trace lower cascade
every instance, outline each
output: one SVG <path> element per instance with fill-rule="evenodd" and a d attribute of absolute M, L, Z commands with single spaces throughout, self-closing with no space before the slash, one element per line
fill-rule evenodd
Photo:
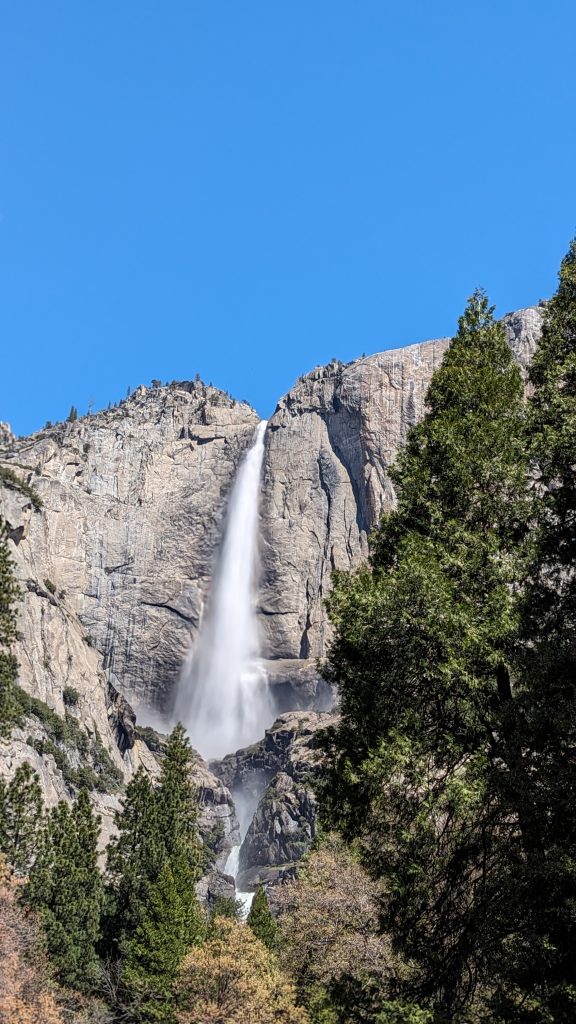
<path fill-rule="evenodd" d="M 255 608 L 255 573 L 257 558 L 258 523 L 258 503 L 266 421 L 258 425 L 254 442 L 240 466 L 229 501 L 222 542 L 218 556 L 209 604 L 195 644 L 184 666 L 179 683 L 175 712 L 187 729 L 193 746 L 207 759 L 220 757 L 258 739 L 270 723 L 273 712 L 266 676 L 259 658 L 259 642 Z"/>
<path fill-rule="evenodd" d="M 240 845 L 233 847 L 226 862 L 224 870 L 226 874 L 230 875 L 236 879 L 239 871 Z M 240 904 L 243 915 L 248 914 L 250 910 L 254 896 L 254 892 L 242 891 L 236 888 L 236 898 Z"/>

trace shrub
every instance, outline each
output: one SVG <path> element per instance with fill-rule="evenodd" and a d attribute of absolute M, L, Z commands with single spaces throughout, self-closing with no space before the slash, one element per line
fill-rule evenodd
<path fill-rule="evenodd" d="M 10 489 L 18 492 L 29 498 L 32 505 L 35 511 L 40 511 L 43 505 L 42 499 L 30 484 L 20 478 L 10 467 L 4 466 L 0 466 L 0 484 Z"/>

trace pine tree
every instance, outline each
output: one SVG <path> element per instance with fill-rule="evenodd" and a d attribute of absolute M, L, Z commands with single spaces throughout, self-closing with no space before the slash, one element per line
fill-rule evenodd
<path fill-rule="evenodd" d="M 484 293 L 472 296 L 450 347 L 428 390 L 426 418 L 411 431 L 392 475 L 398 491 L 398 509 L 384 517 L 374 538 L 371 565 L 351 574 L 337 574 L 328 608 L 336 630 L 326 675 L 339 686 L 342 723 L 328 738 L 332 768 L 323 793 L 327 817 L 336 819 L 349 837 L 362 837 L 367 865 L 391 886 L 384 919 L 399 943 L 422 967 L 421 996 L 450 1016 L 469 1001 L 486 970 L 500 928 L 507 928 L 489 902 L 490 886 L 500 884 L 495 875 L 504 823 L 488 787 L 493 759 L 505 756 L 502 723 L 508 713 L 518 614 L 515 590 L 519 563 L 519 544 L 526 531 L 528 513 L 522 382 L 501 325 L 495 322 Z M 470 888 L 474 877 L 484 900 L 471 911 Z M 519 839 L 512 829 L 506 840 L 512 849 Z"/>
<path fill-rule="evenodd" d="M 219 917 L 223 917 L 234 920 L 239 921 L 243 920 L 243 903 L 238 899 L 219 895 L 210 908 L 207 934 L 211 934 Z"/>
<path fill-rule="evenodd" d="M 99 968 L 96 947 L 99 937 L 103 890 L 97 862 L 97 847 L 99 832 L 99 820 L 93 813 L 86 789 L 82 790 L 72 808 L 63 801 L 49 813 L 42 835 L 38 855 L 31 871 L 25 892 L 27 901 L 31 907 L 39 912 L 46 938 L 46 945 L 58 979 L 62 984 L 84 991 L 89 990 L 97 980 Z"/>
<path fill-rule="evenodd" d="M 122 813 L 117 816 L 118 837 L 111 843 L 108 854 L 108 871 L 113 911 L 107 925 L 108 947 L 112 954 L 121 956 L 123 964 L 123 981 L 128 1002 L 137 1009 L 142 1020 L 168 1020 L 172 1012 L 170 995 L 180 961 L 185 954 L 202 936 L 204 923 L 195 892 L 201 862 L 196 821 L 196 799 L 191 779 L 192 751 L 182 726 L 178 725 L 172 732 L 165 749 L 158 786 L 155 791 L 144 772 L 140 771 L 128 785 Z"/>
<path fill-rule="evenodd" d="M 533 568 L 536 584 L 531 591 L 532 612 L 541 632 L 576 630 L 576 462 L 574 455 L 576 448 L 576 239 L 574 239 L 560 269 L 558 290 L 545 309 L 542 337 L 530 369 L 530 381 L 534 390 L 531 398 L 528 436 L 532 455 L 535 463 L 540 494 Z"/>
<path fill-rule="evenodd" d="M 561 265 L 558 290 L 545 309 L 542 339 L 529 373 L 533 391 L 530 401 L 527 437 L 534 464 L 533 474 L 538 498 L 534 506 L 534 527 L 527 550 L 527 589 L 522 606 L 522 646 L 519 651 L 514 705 L 517 712 L 508 724 L 509 746 L 515 749 L 517 758 L 496 774 L 499 800 L 521 823 L 523 857 L 515 879 L 520 924 L 509 936 L 498 974 L 499 985 L 495 1003 L 499 1020 L 535 1024 L 576 1019 L 576 964 L 573 951 L 576 945 L 576 577 L 576 331 L 576 239 Z"/>
<path fill-rule="evenodd" d="M 15 690 L 17 683 L 17 662 L 13 652 L 13 646 L 17 637 L 16 602 L 20 596 L 20 590 L 15 580 L 13 567 L 8 548 L 8 537 L 5 522 L 0 518 L 0 736 L 8 733 L 17 715 L 17 707 L 15 699 Z"/>
<path fill-rule="evenodd" d="M 197 803 L 191 776 L 193 757 L 192 749 L 183 727 L 179 722 L 173 730 L 168 740 L 164 755 L 157 794 L 158 818 L 158 825 L 168 857 L 184 855 L 192 878 L 197 881 L 200 855 L 197 833 Z"/>
<path fill-rule="evenodd" d="M 137 1002 L 139 1019 L 146 1021 L 173 1021 L 172 989 L 178 975 L 181 962 L 199 936 L 199 916 L 194 891 L 179 888 L 179 872 L 173 873 L 170 859 L 166 859 L 155 882 L 150 885 L 142 917 L 133 937 L 126 943 L 123 980 L 130 993 L 132 1001 Z"/>
<path fill-rule="evenodd" d="M 134 935 L 143 919 L 151 882 L 158 877 L 165 853 L 158 821 L 156 797 L 150 779 L 141 767 L 128 783 L 121 811 L 116 814 L 115 822 L 117 833 L 112 839 L 107 849 L 108 905 L 104 926 L 106 951 L 109 956 L 117 957 L 126 939 Z"/>
<path fill-rule="evenodd" d="M 270 950 L 274 950 L 277 945 L 277 925 L 271 912 L 267 896 L 263 886 L 259 885 L 256 889 L 255 893 L 247 920 L 247 923 L 257 938 Z"/>
<path fill-rule="evenodd" d="M 22 876 L 26 875 L 34 860 L 37 851 L 42 818 L 43 803 L 41 791 L 37 776 L 27 762 L 17 768 L 9 785 L 0 780 L 0 849 L 17 875 Z"/>
<path fill-rule="evenodd" d="M 78 415 L 77 408 L 72 404 L 69 414 L 67 418 L 67 422 L 73 423 L 77 421 Z"/>

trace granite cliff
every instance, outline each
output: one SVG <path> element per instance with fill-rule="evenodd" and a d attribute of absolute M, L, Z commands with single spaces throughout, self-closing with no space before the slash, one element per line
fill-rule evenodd
<path fill-rule="evenodd" d="M 71 422 L 57 424 L 27 438 L 14 438 L 5 424 L 0 431 L 0 479 L 0 513 L 7 521 L 22 594 L 19 654 L 21 687 L 58 719 L 38 708 L 0 751 L 0 772 L 7 774 L 25 758 L 39 771 L 49 802 L 72 793 L 82 767 L 90 768 L 94 795 L 108 829 L 122 783 L 141 762 L 157 772 L 157 756 L 135 723 L 131 705 L 153 718 L 169 715 L 180 667 L 197 629 L 207 592 L 227 498 L 239 462 L 252 441 L 259 417 L 249 406 L 197 381 L 138 389 L 115 408 Z M 345 366 L 335 362 L 304 375 L 279 403 L 267 427 L 261 502 L 261 580 L 258 607 L 264 652 L 279 712 L 329 710 L 333 697 L 318 677 L 315 660 L 325 654 L 330 634 L 323 605 L 333 568 L 351 567 L 367 556 L 369 532 L 395 496 L 387 471 L 410 426 L 422 416 L 427 386 L 447 347 L 447 338 L 362 358 Z M 314 813 L 289 753 L 264 780 L 272 789 L 243 851 L 244 870 L 261 870 L 263 843 L 275 868 L 292 857 L 291 844 L 270 841 L 291 809 L 310 824 Z M 219 867 L 238 831 L 228 777 L 198 764 L 197 775 L 202 797 L 204 834 L 218 837 L 216 853 Z M 524 370 L 536 346 L 543 312 L 536 306 L 503 318 L 514 355 Z M 23 490 L 10 484 L 10 472 L 26 485 Z"/>
<path fill-rule="evenodd" d="M 448 346 L 450 339 L 440 339 L 362 358 L 347 365 L 332 363 L 301 378 L 279 403 L 268 425 L 262 503 L 262 574 L 260 608 L 266 655 L 284 678 L 294 671 L 304 678 L 326 651 L 329 632 L 324 606 L 333 568 L 349 568 L 367 557 L 369 534 L 383 512 L 394 504 L 394 489 L 387 472 L 404 440 L 408 429 L 423 416 L 427 387 Z M 532 307 L 503 317 L 511 349 L 524 372 L 540 337 L 543 309 Z"/>

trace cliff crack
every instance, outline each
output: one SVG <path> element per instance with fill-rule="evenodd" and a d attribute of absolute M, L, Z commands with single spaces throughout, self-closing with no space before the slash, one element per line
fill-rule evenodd
<path fill-rule="evenodd" d="M 147 601 L 141 601 L 142 606 L 155 608 L 164 609 L 172 613 L 182 620 L 188 623 L 194 624 L 195 620 L 192 616 L 188 615 L 176 608 L 166 603 Z"/>

